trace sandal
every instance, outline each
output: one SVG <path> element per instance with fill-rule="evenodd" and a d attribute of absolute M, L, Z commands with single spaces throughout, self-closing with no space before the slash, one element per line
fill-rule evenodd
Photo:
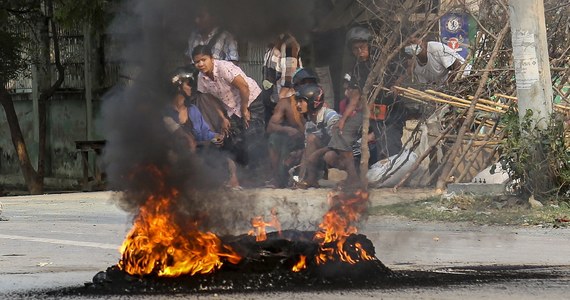
<path fill-rule="evenodd" d="M 320 188 L 320 185 L 317 183 L 310 183 L 304 180 L 301 181 L 296 183 L 295 186 L 297 188 L 301 189 L 316 188 Z"/>
<path fill-rule="evenodd" d="M 264 186 L 264 188 L 268 188 L 275 189 L 277 188 L 277 183 L 276 185 L 275 180 L 271 179 L 272 180 L 265 181 Z"/>
<path fill-rule="evenodd" d="M 238 185 L 232 185 L 228 183 L 229 184 L 225 184 L 224 188 L 234 191 L 242 191 L 245 189 L 242 186 Z"/>
<path fill-rule="evenodd" d="M 227 189 L 234 191 L 243 191 L 244 189 L 243 187 L 238 185 L 239 186 L 226 186 Z"/>

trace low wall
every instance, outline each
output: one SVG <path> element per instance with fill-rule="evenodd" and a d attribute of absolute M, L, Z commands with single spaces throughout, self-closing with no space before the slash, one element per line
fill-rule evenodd
<path fill-rule="evenodd" d="M 81 179 L 83 174 L 81 157 L 76 149 L 75 140 L 87 140 L 87 128 L 85 99 L 82 92 L 62 92 L 57 94 L 49 100 L 47 111 L 47 151 L 45 176 L 53 178 L 64 179 Z M 31 99 L 31 94 L 18 94 L 13 96 L 15 108 L 30 157 L 33 163 L 37 163 L 38 146 L 37 137 L 34 133 L 33 103 Z M 9 128 L 4 111 L 0 107 L 0 157 L 0 175 L 5 178 L 12 177 L 21 173 L 16 153 L 12 142 Z M 99 117 L 100 101 L 93 101 L 94 121 Z M 95 128 L 95 136 L 100 136 Z"/>

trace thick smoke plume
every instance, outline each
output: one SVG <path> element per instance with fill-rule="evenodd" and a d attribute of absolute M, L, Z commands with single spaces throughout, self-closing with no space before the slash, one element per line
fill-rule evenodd
<path fill-rule="evenodd" d="M 240 199 L 238 195 L 225 193 L 217 189 L 227 175 L 224 171 L 205 165 L 192 154 L 171 151 L 172 137 L 165 129 L 161 113 L 170 100 L 165 90 L 173 70 L 184 63 L 184 55 L 197 7 L 202 4 L 197 1 L 171 0 L 131 0 L 123 3 L 109 31 L 112 40 L 119 50 L 111 55 L 121 62 L 121 75 L 126 80 L 104 96 L 103 111 L 103 130 L 107 143 L 104 154 L 104 163 L 110 188 L 119 192 L 116 200 L 121 207 L 134 213 L 151 196 L 168 196 L 173 189 L 179 192 L 175 215 L 198 220 L 208 230 L 223 233 L 236 228 L 234 222 L 247 222 L 247 217 L 235 213 L 235 206 L 254 212 L 252 199 Z M 312 25 L 312 1 L 288 1 L 244 0 L 240 1 L 206 1 L 207 5 L 223 20 L 222 25 L 233 32 L 239 40 L 268 40 L 285 30 L 296 32 L 309 32 Z"/>

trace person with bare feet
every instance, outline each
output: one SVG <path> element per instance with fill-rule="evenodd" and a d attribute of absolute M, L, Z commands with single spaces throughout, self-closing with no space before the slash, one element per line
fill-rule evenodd
<path fill-rule="evenodd" d="M 288 184 L 287 176 L 288 166 L 284 165 L 292 152 L 303 148 L 304 144 L 304 123 L 300 116 L 300 113 L 291 104 L 290 98 L 286 97 L 279 100 L 269 121 L 266 130 L 269 135 L 268 141 L 269 151 L 269 155 L 271 166 L 271 180 L 265 185 L 273 187 L 284 187 Z"/>

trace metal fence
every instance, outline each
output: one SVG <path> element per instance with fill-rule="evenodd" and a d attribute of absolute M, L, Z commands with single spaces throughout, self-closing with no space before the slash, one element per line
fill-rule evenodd
<path fill-rule="evenodd" d="M 84 37 L 80 29 L 70 30 L 65 30 L 61 29 L 58 33 L 60 48 L 60 54 L 61 62 L 65 70 L 64 75 L 64 80 L 59 90 L 74 90 L 79 91 L 85 89 L 85 60 Z M 240 61 L 239 65 L 249 77 L 253 77 L 260 84 L 262 80 L 262 72 L 263 58 L 266 48 L 265 44 L 261 42 L 248 42 L 240 45 Z M 107 61 L 102 66 L 101 75 L 102 77 L 99 83 L 99 88 L 106 88 L 111 87 L 119 82 L 122 77 L 128 78 L 133 76 L 132 69 L 125 66 L 117 61 Z M 33 74 L 32 66 L 28 65 L 19 75 L 16 79 L 9 81 L 6 87 L 11 93 L 31 93 L 33 86 L 32 78 Z M 55 66 L 55 59 L 52 52 L 51 59 L 50 74 L 52 83 L 55 83 L 57 76 L 57 70 Z M 116 46 L 106 40 L 103 52 L 107 54 L 117 50 Z M 174 64 L 182 62 L 171 62 Z"/>

